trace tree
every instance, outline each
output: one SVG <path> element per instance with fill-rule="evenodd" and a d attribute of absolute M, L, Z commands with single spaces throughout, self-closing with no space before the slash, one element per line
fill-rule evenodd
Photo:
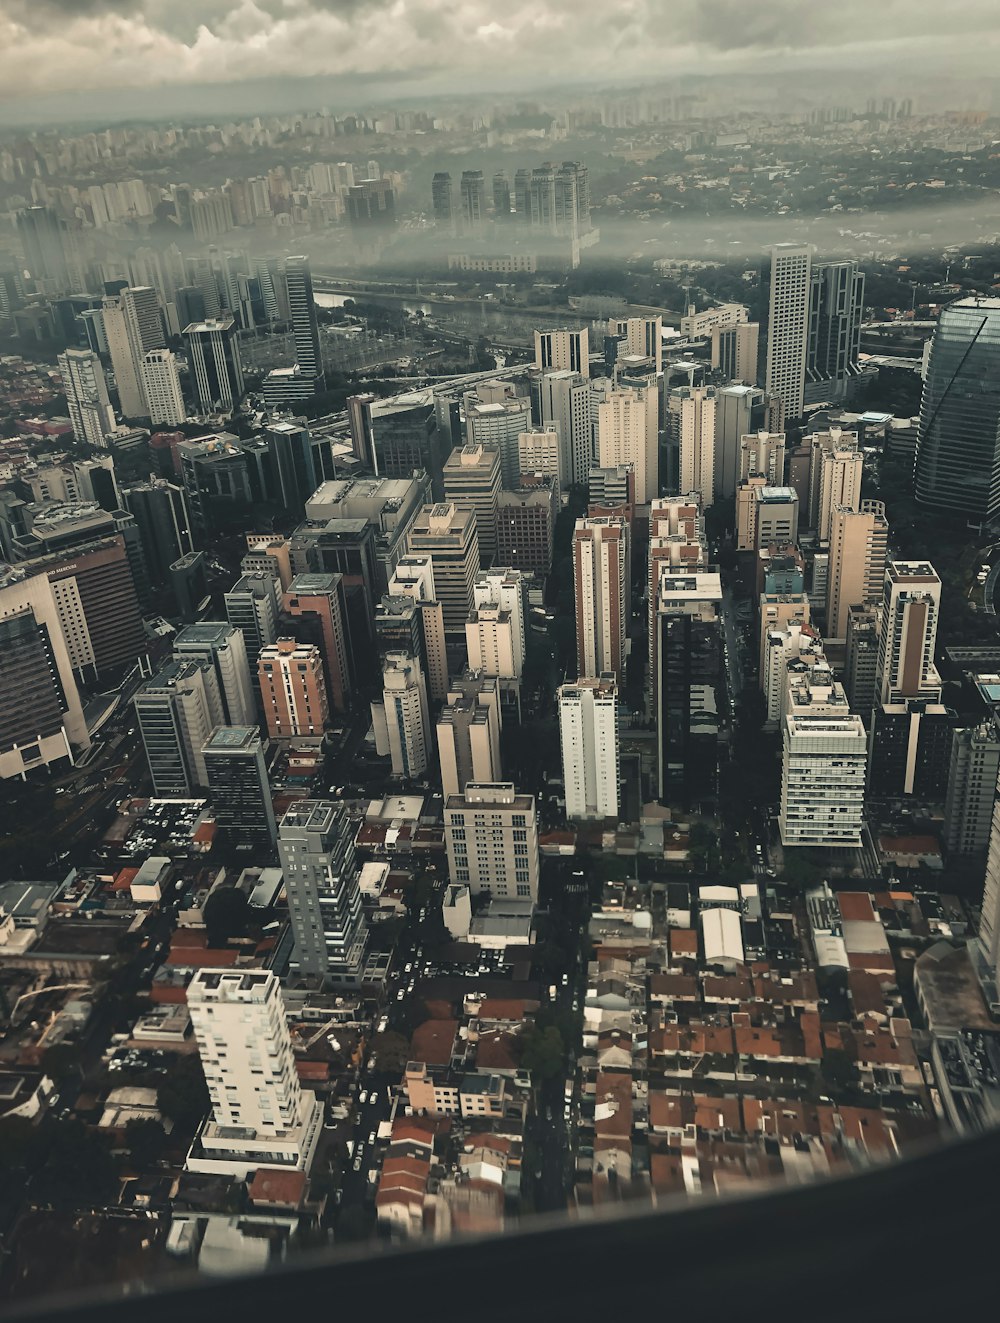
<path fill-rule="evenodd" d="M 149 1119 L 129 1121 L 125 1133 L 125 1143 L 129 1156 L 129 1165 L 139 1171 L 146 1171 L 153 1167 L 162 1157 L 166 1144 L 166 1134 L 160 1121 Z"/>
<path fill-rule="evenodd" d="M 157 1093 L 157 1105 L 162 1114 L 186 1130 L 194 1130 L 208 1110 L 210 1103 L 208 1091 L 200 1061 L 196 1055 L 181 1057 L 177 1065 L 159 1085 Z"/>
<path fill-rule="evenodd" d="M 393 1074 L 402 1073 L 409 1059 L 409 1040 L 402 1034 L 391 1031 L 385 1031 L 374 1038 L 372 1045 L 378 1071 Z"/>
<path fill-rule="evenodd" d="M 521 1066 L 530 1073 L 535 1084 L 554 1079 L 561 1074 L 565 1067 L 566 1057 L 565 1043 L 559 1029 L 553 1025 L 543 1029 L 535 1024 L 527 1024 L 520 1034 Z"/>
<path fill-rule="evenodd" d="M 243 935 L 246 929 L 248 914 L 248 902 L 245 894 L 234 886 L 220 886 L 210 893 L 203 912 L 207 932 L 209 948 L 225 946 L 231 938 Z"/>
<path fill-rule="evenodd" d="M 704 872 L 714 871 L 718 868 L 719 860 L 718 838 L 716 832 L 706 824 L 698 822 L 693 825 L 689 834 L 689 858 L 692 865 L 697 871 Z"/>

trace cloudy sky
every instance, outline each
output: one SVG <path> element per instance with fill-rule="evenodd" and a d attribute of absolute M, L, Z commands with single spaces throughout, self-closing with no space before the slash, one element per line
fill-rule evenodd
<path fill-rule="evenodd" d="M 543 81 L 621 80 L 678 73 L 825 65 L 847 69 L 877 65 L 902 75 L 924 63 L 982 74 L 998 67 L 1000 11 L 996 0 L 699 0 L 355 0 L 0 0 L 0 104 L 0 114 L 73 93 L 239 83 L 250 80 L 320 76 L 345 79 L 345 88 L 376 78 L 380 90 L 416 93 L 521 87 Z M 78 98 L 80 114 L 100 98 Z"/>

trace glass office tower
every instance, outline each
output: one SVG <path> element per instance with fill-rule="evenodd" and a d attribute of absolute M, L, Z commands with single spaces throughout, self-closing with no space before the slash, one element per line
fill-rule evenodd
<path fill-rule="evenodd" d="M 932 342 L 922 400 L 915 468 L 915 487 L 918 503 L 981 524 L 1000 513 L 1000 298 L 965 297 L 943 309 Z"/>

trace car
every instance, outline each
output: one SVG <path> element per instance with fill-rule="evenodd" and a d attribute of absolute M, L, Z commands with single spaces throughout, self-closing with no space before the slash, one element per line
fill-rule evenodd
<path fill-rule="evenodd" d="M 569 981 L 569 977 L 568 973 L 563 973 L 561 980 L 562 986 L 568 986 Z"/>
<path fill-rule="evenodd" d="M 359 1153 L 355 1158 L 353 1164 L 353 1169 L 355 1172 L 359 1172 L 361 1168 L 362 1164 L 362 1155 Z"/>
<path fill-rule="evenodd" d="M 403 1000 L 406 994 L 406 990 L 402 988 L 397 992 L 396 998 L 397 1002 Z"/>
<path fill-rule="evenodd" d="M 374 1129 L 370 1134 L 368 1138 L 368 1144 L 374 1145 L 376 1141 L 377 1137 L 377 1133 Z"/>
<path fill-rule="evenodd" d="M 368 1092 L 365 1090 L 360 1093 L 359 1098 L 359 1104 L 364 1105 L 368 1100 Z"/>

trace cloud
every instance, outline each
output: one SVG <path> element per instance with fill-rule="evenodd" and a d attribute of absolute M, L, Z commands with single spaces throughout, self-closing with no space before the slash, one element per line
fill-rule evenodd
<path fill-rule="evenodd" d="M 606 84 L 634 77 L 741 67 L 766 57 L 794 56 L 799 62 L 880 57 L 901 62 L 922 50 L 941 59 L 960 52 L 985 71 L 999 47 L 994 0 L 883 0 L 875 6 L 868 0 L 676 0 L 668 7 L 655 0 L 497 0 L 0 0 L 0 98 L 12 99 L 49 92 L 237 81 L 278 77 L 409 77 L 417 70 L 429 88 L 500 89 L 511 83 L 594 80 Z"/>

